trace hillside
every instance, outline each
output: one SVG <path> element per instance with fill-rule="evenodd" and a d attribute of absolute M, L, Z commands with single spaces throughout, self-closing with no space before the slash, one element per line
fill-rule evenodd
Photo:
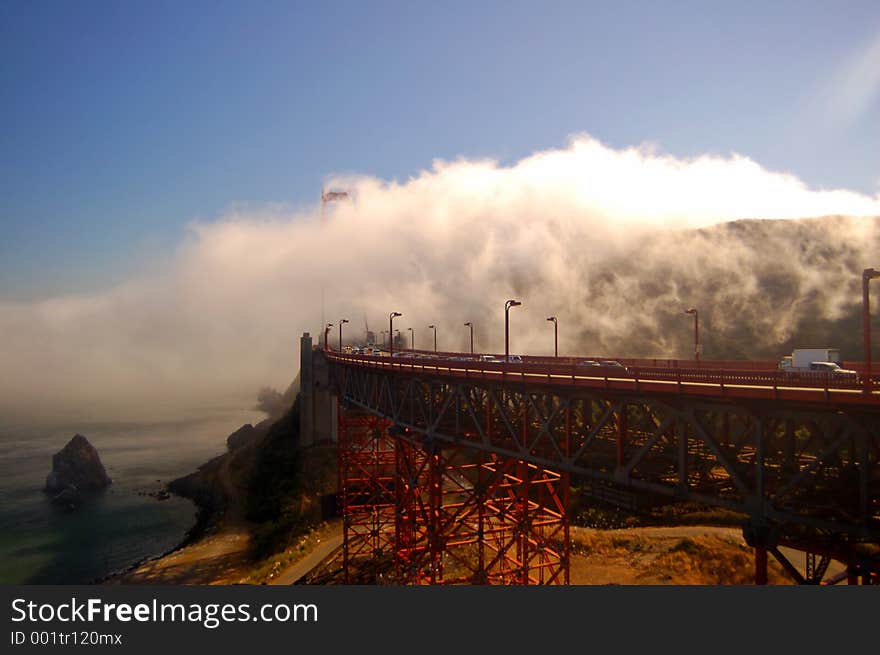
<path fill-rule="evenodd" d="M 294 560 L 319 539 L 326 527 L 323 522 L 327 509 L 321 502 L 323 495 L 336 489 L 336 450 L 326 448 L 299 448 L 298 405 L 294 402 L 281 417 L 264 421 L 255 426 L 244 426 L 229 436 L 227 452 L 214 458 L 192 473 L 169 483 L 168 490 L 193 500 L 199 508 L 197 523 L 181 546 L 162 557 L 148 561 L 108 581 L 115 584 L 227 584 L 264 581 L 280 560 Z"/>
<path fill-rule="evenodd" d="M 690 357 L 693 350 L 692 318 L 683 314 L 685 307 L 698 307 L 705 359 L 775 359 L 797 347 L 839 347 L 845 360 L 862 360 L 862 311 L 861 270 L 880 266 L 880 217 L 866 218 L 834 216 L 803 220 L 740 220 L 697 230 L 650 232 L 637 245 L 593 244 L 585 247 L 584 261 L 572 262 L 582 282 L 570 309 L 566 329 L 578 331 L 574 338 L 580 352 L 652 357 Z M 537 284 L 553 285 L 553 280 L 537 278 L 520 282 L 520 294 L 534 293 Z M 589 255 L 594 248 L 602 249 L 602 257 Z M 880 345 L 875 342 L 874 357 L 880 356 Z M 880 326 L 875 310 L 872 325 Z"/>

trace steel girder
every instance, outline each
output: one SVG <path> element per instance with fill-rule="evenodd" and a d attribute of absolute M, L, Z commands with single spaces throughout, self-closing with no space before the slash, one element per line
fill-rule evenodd
<path fill-rule="evenodd" d="M 338 432 L 339 484 L 338 488 L 340 509 L 343 517 L 343 579 L 346 584 L 352 582 L 353 568 L 362 571 L 369 569 L 370 578 L 375 579 L 386 573 L 396 548 L 395 532 L 396 497 L 395 492 L 395 443 L 387 433 L 388 421 L 368 413 L 339 411 Z"/>
<path fill-rule="evenodd" d="M 563 584 L 568 582 L 569 540 L 567 510 L 568 477 L 518 460 L 485 453 L 468 447 L 444 445 L 440 442 L 421 441 L 413 433 L 402 433 L 398 439 L 400 524 L 398 548 L 399 580 L 411 584 Z"/>
<path fill-rule="evenodd" d="M 880 414 L 868 409 L 841 409 L 762 401 L 709 402 L 689 397 L 560 388 L 551 384 L 495 383 L 484 380 L 459 380 L 335 363 L 330 364 L 338 394 L 347 402 L 387 418 L 398 427 L 429 441 L 463 446 L 629 489 L 732 509 L 748 517 L 747 537 L 772 549 L 778 543 L 801 546 L 812 552 L 846 551 L 850 542 L 880 543 Z"/>
<path fill-rule="evenodd" d="M 568 582 L 569 542 L 567 508 L 569 477 L 522 461 L 435 441 L 398 429 L 388 429 L 390 422 L 367 413 L 340 409 L 340 499 L 344 521 L 343 564 L 344 581 L 351 582 L 355 570 L 373 575 L 381 572 L 387 581 L 406 584 L 563 584 Z M 393 552 L 393 575 L 387 560 Z"/>

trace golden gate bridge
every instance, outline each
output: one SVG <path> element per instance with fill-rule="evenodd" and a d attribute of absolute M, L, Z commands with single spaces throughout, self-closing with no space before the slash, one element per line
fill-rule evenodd
<path fill-rule="evenodd" d="M 880 565 L 880 394 L 877 377 L 862 369 L 858 378 L 839 378 L 824 372 L 793 373 L 776 370 L 774 362 L 741 362 L 621 359 L 618 366 L 580 366 L 581 358 L 482 356 L 469 353 L 400 351 L 393 356 L 352 354 L 328 348 L 316 352 L 326 358 L 338 406 L 341 505 L 344 518 L 344 567 L 385 557 L 399 583 L 567 583 L 568 575 L 569 494 L 573 480 L 627 493 L 702 503 L 742 514 L 745 540 L 755 550 L 755 582 L 766 583 L 768 554 L 776 558 L 797 583 L 820 583 L 832 558 L 845 563 L 848 582 L 876 583 Z M 781 545 L 805 551 L 805 570 L 799 570 L 780 550 Z"/>

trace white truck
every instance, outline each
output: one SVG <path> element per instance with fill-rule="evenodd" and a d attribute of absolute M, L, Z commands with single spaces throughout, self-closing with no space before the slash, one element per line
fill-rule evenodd
<path fill-rule="evenodd" d="M 840 365 L 842 361 L 839 353 L 839 349 L 831 349 L 825 348 L 821 349 L 811 348 L 809 349 L 795 349 L 791 356 L 786 356 L 779 362 L 779 369 L 787 371 L 807 371 L 811 370 L 811 364 L 815 362 L 830 362 Z"/>
<path fill-rule="evenodd" d="M 795 349 L 791 356 L 786 356 L 779 362 L 779 370 L 790 372 L 823 371 L 839 377 L 857 377 L 857 372 L 844 369 L 839 366 L 842 362 L 838 349 L 822 348 L 824 349 Z"/>

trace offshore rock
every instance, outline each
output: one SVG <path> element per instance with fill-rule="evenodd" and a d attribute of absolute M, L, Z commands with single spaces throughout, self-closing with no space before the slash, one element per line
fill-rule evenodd
<path fill-rule="evenodd" d="M 72 511 L 78 507 L 82 502 L 83 498 L 77 489 L 75 485 L 71 484 L 65 487 L 61 492 L 51 498 L 51 502 L 62 507 L 68 511 Z"/>
<path fill-rule="evenodd" d="M 111 484 L 111 480 L 107 474 L 96 450 L 83 435 L 76 434 L 67 444 L 64 448 L 53 456 L 53 468 L 46 481 L 45 491 L 56 497 L 63 493 L 61 502 L 71 499 L 72 495 L 84 492 L 101 491 Z"/>

